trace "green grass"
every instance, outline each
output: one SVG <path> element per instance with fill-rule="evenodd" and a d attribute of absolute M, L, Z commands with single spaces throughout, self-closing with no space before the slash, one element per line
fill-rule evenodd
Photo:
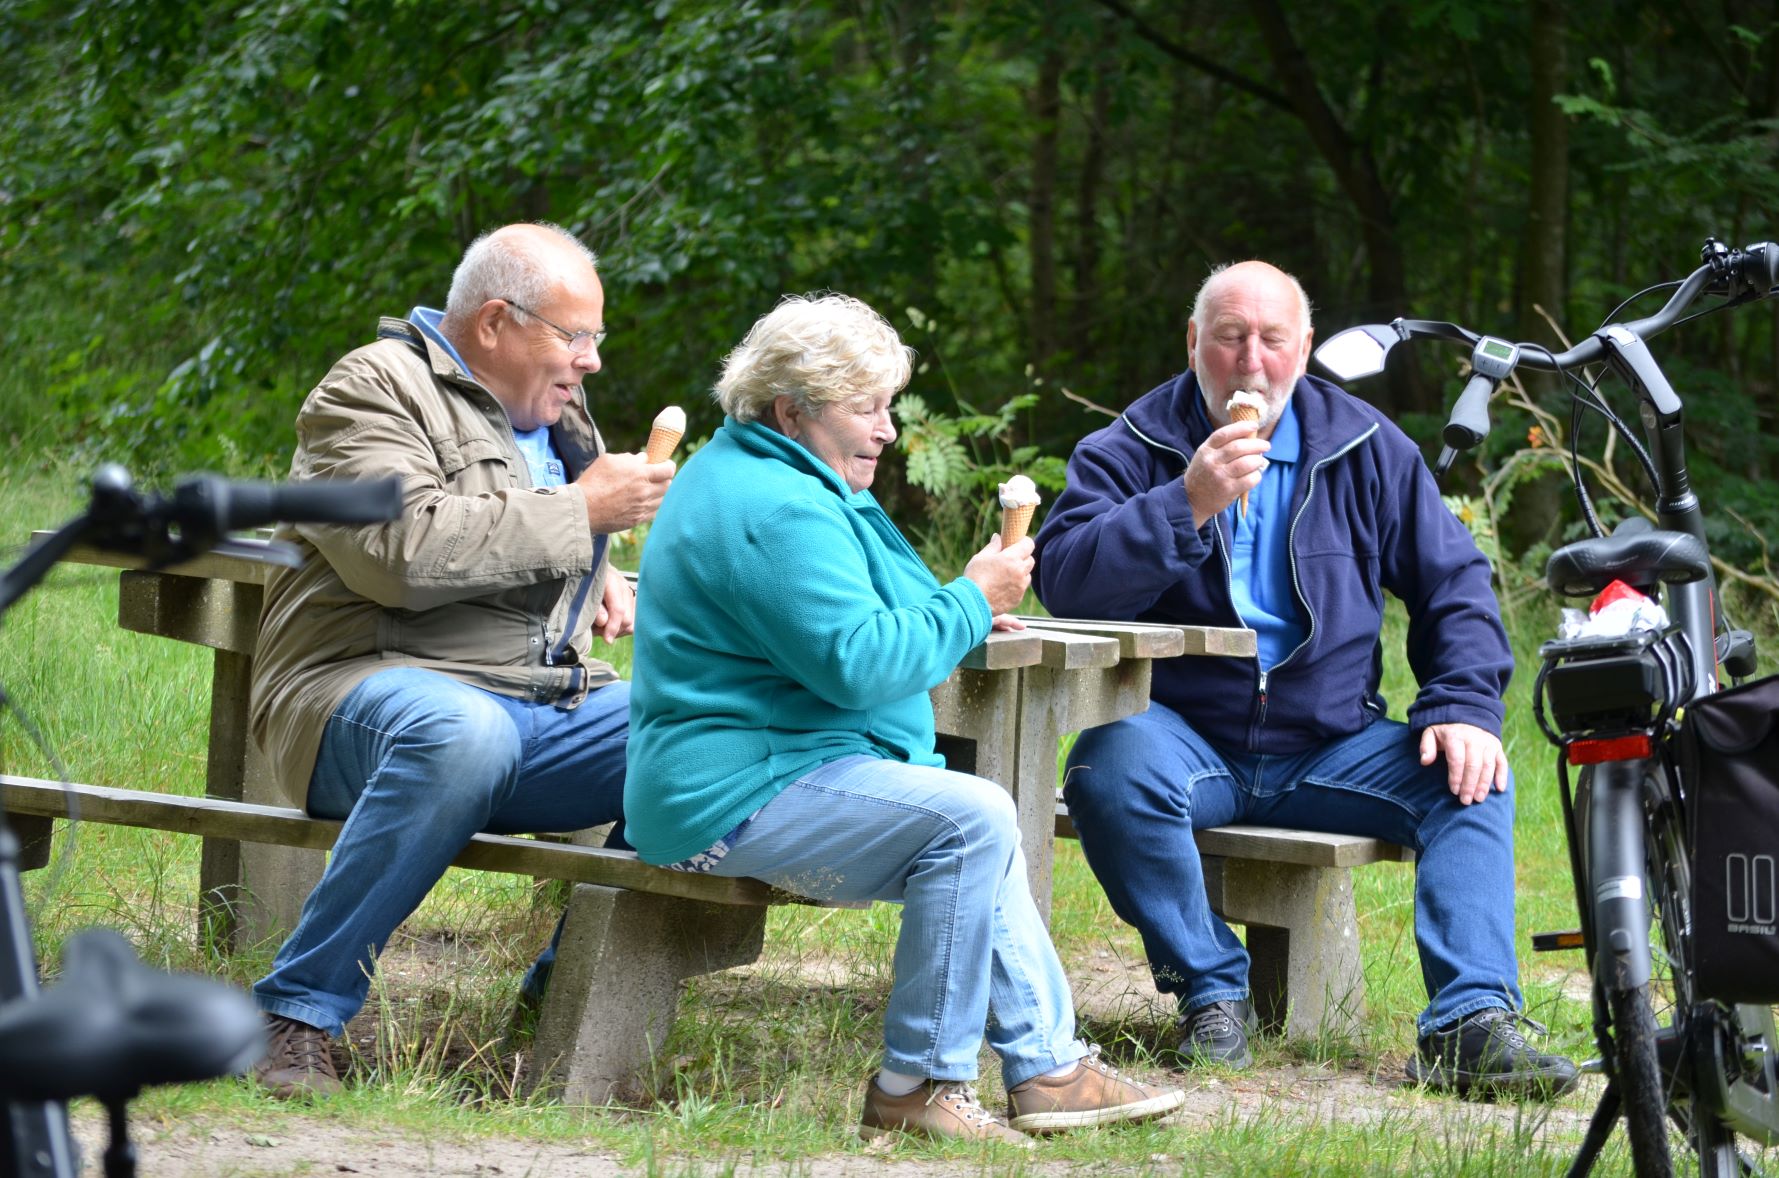
<path fill-rule="evenodd" d="M 862 1085 L 876 1062 L 899 911 L 886 905 L 860 911 L 788 907 L 773 911 L 760 964 L 694 981 L 643 1098 L 606 1110 L 576 1109 L 519 1097 L 515 1077 L 524 1061 L 505 1040 L 519 974 L 547 936 L 556 911 L 554 893 L 517 877 L 453 871 L 403 930 L 352 1033 L 353 1085 L 344 1097 L 307 1113 L 343 1127 L 438 1137 L 572 1142 L 619 1156 L 627 1169 L 690 1173 L 863 1152 L 852 1136 Z M 1092 1164 L 1137 1173 L 1370 1174 L 1374 1173 L 1559 1174 L 1579 1135 L 1577 1096 L 1551 1125 L 1542 1106 L 1493 1113 L 1410 1090 L 1397 1083 L 1424 997 L 1412 936 L 1412 868 L 1382 864 L 1355 873 L 1368 1005 L 1362 1036 L 1297 1046 L 1263 1038 L 1256 1072 L 1190 1077 L 1195 1096 L 1221 1111 L 1180 1124 L 1095 1132 L 1045 1142 L 1033 1159 L 955 1145 L 901 1145 L 895 1156 L 984 1171 Z M 118 629 L 114 573 L 70 566 L 9 616 L 0 645 L 0 684 L 36 722 L 73 780 L 191 793 L 202 792 L 210 656 L 203 650 Z M 267 966 L 271 944 L 225 959 L 210 953 L 194 934 L 198 840 L 122 828 L 83 826 L 63 869 L 31 873 L 26 890 L 47 969 L 65 937 L 91 923 L 124 930 L 150 961 L 249 982 Z M 1530 675 L 1521 671 L 1509 696 L 1507 742 L 1517 773 L 1518 937 L 1575 923 L 1549 752 L 1530 715 Z M 1112 977 L 1143 960 L 1135 933 L 1117 922 L 1073 843 L 1056 854 L 1053 932 L 1065 962 Z M 1576 1056 L 1591 1055 L 1578 954 L 1523 958 L 1523 983 L 1532 1013 L 1552 1026 L 1555 1047 Z M 70 514 L 81 502 L 80 473 L 68 466 L 15 463 L 0 470 L 6 544 Z M 1170 1075 L 1155 1050 L 1166 1042 L 1171 1014 L 1133 985 L 1128 996 L 1085 1022 L 1115 1062 L 1158 1080 Z M 228 1082 L 149 1093 L 138 1105 L 147 1124 L 201 1120 L 268 1125 L 289 1114 L 247 1085 Z M 47 776 L 59 771 L 11 721 L 0 727 L 0 763 L 10 772 Z M 1339 1080 L 1365 1097 L 1359 1106 L 1317 1115 L 1302 1095 Z M 1517 617 L 1522 669 L 1550 619 Z M 1399 710 L 1413 695 L 1398 657 L 1386 693 Z M 1000 1099 L 994 1059 L 985 1054 L 982 1090 L 992 1104 Z M 1615 1154 L 1600 1173 L 1624 1172 Z"/>

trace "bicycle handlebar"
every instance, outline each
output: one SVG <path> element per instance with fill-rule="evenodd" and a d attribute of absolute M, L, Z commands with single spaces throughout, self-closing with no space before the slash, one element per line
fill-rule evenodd
<path fill-rule="evenodd" d="M 150 568 L 163 567 L 227 545 L 227 533 L 276 522 L 354 524 L 379 522 L 396 518 L 402 505 L 399 477 L 362 481 L 313 481 L 284 484 L 232 481 L 212 476 L 194 476 L 181 481 L 170 496 L 137 493 L 129 473 L 121 466 L 107 463 L 94 475 L 88 510 L 33 546 L 14 567 L 0 574 L 0 616 L 41 578 L 74 545 L 80 542 L 142 558 Z M 295 564 L 295 551 L 277 544 L 254 553 L 259 559 Z"/>
<path fill-rule="evenodd" d="M 1675 324 L 1697 299 L 1707 293 L 1725 296 L 1729 306 L 1773 295 L 1779 287 L 1779 243 L 1762 241 L 1738 250 L 1709 237 L 1701 251 L 1702 264 L 1684 279 L 1659 311 L 1628 322 L 1608 323 L 1571 348 L 1556 354 L 1537 342 L 1511 345 L 1517 352 L 1510 364 L 1542 371 L 1568 371 L 1600 361 L 1607 356 L 1609 343 L 1620 346 L 1649 338 Z M 1353 327 L 1337 334 L 1317 351 L 1318 358 L 1344 380 L 1382 370 L 1388 349 L 1396 343 L 1416 338 L 1442 339 L 1478 346 L 1488 337 L 1452 322 L 1398 318 L 1386 326 Z M 1445 445 L 1435 470 L 1442 475 L 1458 452 L 1480 444 L 1489 429 L 1487 401 L 1506 373 L 1504 369 L 1495 375 L 1473 374 L 1453 409 L 1441 436 Z M 1342 341 L 1354 342 L 1355 348 L 1343 350 Z"/>
<path fill-rule="evenodd" d="M 1770 296 L 1779 284 L 1779 243 L 1760 242 L 1743 249 L 1734 249 L 1709 238 L 1702 251 L 1705 261 L 1686 278 L 1664 306 L 1652 315 L 1620 324 L 1608 324 L 1564 352 L 1554 354 L 1538 343 L 1520 343 L 1518 365 L 1544 371 L 1560 371 L 1584 366 L 1602 358 L 1606 349 L 1602 336 L 1614 327 L 1645 340 L 1669 327 L 1704 293 L 1718 293 L 1743 300 Z M 1441 321 L 1398 319 L 1390 324 L 1400 338 L 1442 338 L 1474 344 L 1483 336 L 1456 324 Z"/>

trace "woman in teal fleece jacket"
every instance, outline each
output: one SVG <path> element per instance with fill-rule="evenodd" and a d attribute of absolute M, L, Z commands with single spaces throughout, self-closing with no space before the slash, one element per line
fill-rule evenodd
<path fill-rule="evenodd" d="M 716 395 L 728 415 L 718 433 L 679 472 L 653 526 L 643 562 L 634 654 L 625 834 L 646 861 L 685 870 L 751 876 L 817 899 L 898 901 L 905 906 L 885 1024 L 884 1066 L 867 1086 L 861 1130 L 1023 1141 L 1022 1134 L 1162 1115 L 1184 1099 L 1120 1076 L 1076 1037 L 1070 989 L 1029 893 L 1011 796 L 995 783 L 947 770 L 936 752 L 929 693 L 993 627 L 1018 627 L 1007 615 L 1030 584 L 1031 542 L 986 545 L 957 580 L 940 586 L 868 491 L 881 456 L 896 437 L 888 404 L 909 378 L 909 353 L 888 323 L 857 300 L 832 295 L 784 300 L 727 359 Z M 1012 1128 L 983 1109 L 971 1086 L 985 1029 L 1008 1087 Z"/>

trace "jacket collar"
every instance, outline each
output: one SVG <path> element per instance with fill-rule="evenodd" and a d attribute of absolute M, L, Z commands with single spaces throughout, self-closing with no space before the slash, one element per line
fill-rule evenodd
<path fill-rule="evenodd" d="M 1185 463 L 1213 430 L 1195 373 L 1189 369 L 1130 405 L 1120 417 L 1122 425 L 1151 448 L 1173 451 Z M 1300 425 L 1303 461 L 1313 463 L 1323 456 L 1341 451 L 1377 425 L 1377 411 L 1330 382 L 1307 375 L 1298 380 L 1291 398 Z"/>
<path fill-rule="evenodd" d="M 726 415 L 722 426 L 740 446 L 754 454 L 779 460 L 801 472 L 816 478 L 825 486 L 851 505 L 860 506 L 875 502 L 868 488 L 854 493 L 835 470 L 798 442 L 759 422 L 740 422 Z"/>
<path fill-rule="evenodd" d="M 456 383 L 483 387 L 451 351 L 442 346 L 419 326 L 409 320 L 390 316 L 380 317 L 377 333 L 378 338 L 397 339 L 410 345 L 422 356 L 435 376 Z"/>

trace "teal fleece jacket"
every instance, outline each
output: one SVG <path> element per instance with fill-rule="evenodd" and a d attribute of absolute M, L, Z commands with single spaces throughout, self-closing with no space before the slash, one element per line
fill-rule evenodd
<path fill-rule="evenodd" d="M 963 577 L 941 586 L 868 491 L 852 493 L 836 472 L 799 444 L 762 425 L 728 420 L 676 475 L 650 532 L 641 567 L 634 648 L 625 810 L 626 836 L 646 862 L 675 863 L 709 848 L 811 768 L 853 754 L 938 766 L 929 694 L 991 630 L 992 612 L 978 586 Z"/>

